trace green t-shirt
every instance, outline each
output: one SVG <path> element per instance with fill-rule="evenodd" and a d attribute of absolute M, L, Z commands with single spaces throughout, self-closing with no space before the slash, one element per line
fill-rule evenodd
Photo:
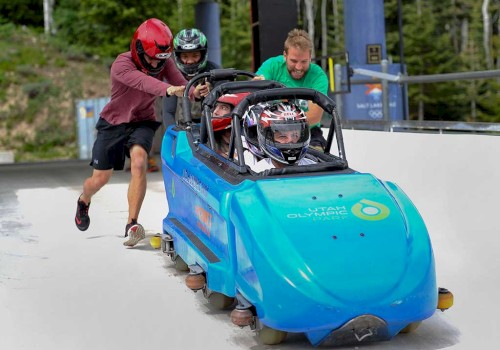
<path fill-rule="evenodd" d="M 268 80 L 274 80 L 283 83 L 285 86 L 293 88 L 309 88 L 314 89 L 326 95 L 328 92 L 328 79 L 326 74 L 318 64 L 311 63 L 309 69 L 303 77 L 298 80 L 291 77 L 287 69 L 285 59 L 283 55 L 272 57 L 264 61 L 256 73 L 258 75 L 263 75 Z M 308 111 L 308 104 L 306 100 L 300 100 L 301 110 Z"/>

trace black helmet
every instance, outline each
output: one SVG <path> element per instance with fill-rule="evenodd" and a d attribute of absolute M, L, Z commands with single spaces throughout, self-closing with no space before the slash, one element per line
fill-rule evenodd
<path fill-rule="evenodd" d="M 303 111 L 295 104 L 288 102 L 283 102 L 267 106 L 260 115 L 257 130 L 257 134 L 259 145 L 262 151 L 271 158 L 283 164 L 294 164 L 304 157 L 310 141 L 310 132 L 306 117 Z"/>
<path fill-rule="evenodd" d="M 207 48 L 207 39 L 203 32 L 195 28 L 183 29 L 174 37 L 174 58 L 177 68 L 185 75 L 191 77 L 199 73 L 202 69 L 206 67 L 208 59 Z M 197 51 L 201 52 L 201 57 L 200 61 L 194 64 L 184 64 L 180 58 L 181 53 L 190 52 L 195 52 Z"/>

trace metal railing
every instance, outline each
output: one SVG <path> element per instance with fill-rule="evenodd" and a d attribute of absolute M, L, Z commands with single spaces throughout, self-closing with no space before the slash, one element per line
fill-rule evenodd
<path fill-rule="evenodd" d="M 364 120 L 347 120 L 343 119 L 341 123 L 343 129 L 367 130 L 378 131 L 401 132 L 420 132 L 445 134 L 456 133 L 468 133 L 492 135 L 500 136 L 500 123 L 466 122 L 440 121 L 410 121 Z"/>
<path fill-rule="evenodd" d="M 425 121 L 391 121 L 389 115 L 389 83 L 403 84 L 447 82 L 457 80 L 491 79 L 500 77 L 500 70 L 494 70 L 467 72 L 461 72 L 414 76 L 410 76 L 400 73 L 396 75 L 387 73 L 389 64 L 387 60 L 382 60 L 381 65 L 381 72 L 360 68 L 351 68 L 352 73 L 368 77 L 370 79 L 343 79 L 343 70 L 341 64 L 335 64 L 334 69 L 335 81 L 343 82 L 335 87 L 337 91 L 343 90 L 339 85 L 352 84 L 367 84 L 377 82 L 381 83 L 382 91 L 382 120 L 342 120 L 343 127 L 348 128 L 393 131 L 420 131 L 446 133 L 454 132 L 459 133 L 470 132 L 500 135 L 500 123 L 465 122 Z M 342 116 L 342 98 L 340 93 L 335 95 L 338 111 Z M 349 70 L 346 74 L 352 74 Z"/>

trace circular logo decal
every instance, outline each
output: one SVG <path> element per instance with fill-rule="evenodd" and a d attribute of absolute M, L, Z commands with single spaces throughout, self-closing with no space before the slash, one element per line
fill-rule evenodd
<path fill-rule="evenodd" d="M 361 201 L 352 206 L 351 210 L 353 214 L 363 220 L 376 221 L 382 220 L 388 217 L 390 213 L 390 211 L 388 207 L 380 203 L 372 201 L 366 199 L 362 199 Z"/>

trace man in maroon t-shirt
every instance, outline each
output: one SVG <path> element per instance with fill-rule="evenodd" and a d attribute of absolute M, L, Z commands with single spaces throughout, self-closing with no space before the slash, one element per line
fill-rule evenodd
<path fill-rule="evenodd" d="M 98 133 L 93 147 L 91 165 L 94 169 L 92 175 L 84 181 L 82 194 L 78 197 L 75 224 L 82 232 L 88 229 L 90 222 L 88 212 L 92 196 L 100 190 L 110 179 L 114 171 L 123 169 L 126 155 L 131 159 L 131 178 L 128 190 L 129 215 L 125 230 L 125 237 L 130 237 L 123 245 L 134 246 L 145 237 L 144 228 L 137 222 L 140 210 L 146 191 L 147 183 L 146 178 L 148 155 L 151 149 L 154 135 L 160 124 L 155 115 L 154 103 L 157 96 L 182 96 L 187 82 L 171 58 L 173 36 L 167 25 L 160 20 L 152 18 L 147 20 L 138 27 L 132 39 L 130 51 L 120 54 L 111 66 L 111 99 L 101 112 L 96 128 Z M 189 95 L 191 99 L 208 95 L 210 85 L 204 84 L 191 89 Z"/>

